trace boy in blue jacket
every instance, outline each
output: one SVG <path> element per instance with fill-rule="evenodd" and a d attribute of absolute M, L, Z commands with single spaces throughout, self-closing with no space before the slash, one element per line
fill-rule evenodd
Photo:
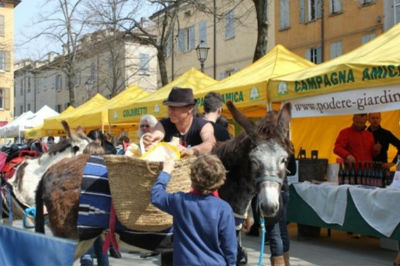
<path fill-rule="evenodd" d="M 227 265 L 232 266 L 236 265 L 237 248 L 237 244 L 234 221 L 233 212 L 229 204 L 218 197 L 217 189 L 222 186 L 226 178 L 226 171 L 220 160 L 214 155 L 202 155 L 197 158 L 191 167 L 191 172 L 190 176 L 192 184 L 192 190 L 188 193 L 180 192 L 171 194 L 166 192 L 166 188 L 170 179 L 170 175 L 174 167 L 174 161 L 168 161 L 164 162 L 164 167 L 152 189 L 151 202 L 157 207 L 173 216 L 174 239 L 173 242 L 173 264 L 179 266 L 191 265 L 192 266 L 218 266 Z"/>

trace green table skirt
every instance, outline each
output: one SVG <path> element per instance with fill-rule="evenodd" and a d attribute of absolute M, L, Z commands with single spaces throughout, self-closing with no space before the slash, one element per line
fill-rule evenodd
<path fill-rule="evenodd" d="M 300 224 L 313 226 L 333 229 L 346 231 L 370 236 L 374 236 L 380 238 L 387 238 L 367 224 L 358 211 L 353 201 L 349 191 L 347 191 L 347 206 L 345 216 L 345 220 L 343 226 L 335 224 L 328 224 L 322 221 L 318 215 L 298 194 L 292 184 L 290 187 L 290 197 L 288 205 L 288 222 L 292 222 Z M 392 239 L 400 240 L 400 225 L 398 225 L 393 233 L 389 238 Z"/>

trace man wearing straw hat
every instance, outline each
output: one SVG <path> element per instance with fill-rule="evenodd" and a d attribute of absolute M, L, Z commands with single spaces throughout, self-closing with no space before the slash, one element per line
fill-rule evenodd
<path fill-rule="evenodd" d="M 208 121 L 194 116 L 194 109 L 196 102 L 194 98 L 192 89 L 188 88 L 184 88 L 174 87 L 169 94 L 168 99 L 163 102 L 163 104 L 168 106 L 168 114 L 169 118 L 161 120 L 155 127 L 153 132 L 143 137 L 145 146 L 148 147 L 153 143 L 162 140 L 167 142 L 171 141 L 173 137 L 179 138 L 180 142 L 178 146 L 181 155 L 194 155 L 203 154 L 211 151 L 216 142 L 214 135 L 214 130 L 212 124 Z"/>

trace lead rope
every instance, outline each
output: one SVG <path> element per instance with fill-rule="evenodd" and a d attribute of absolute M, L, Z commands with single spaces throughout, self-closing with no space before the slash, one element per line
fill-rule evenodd
<path fill-rule="evenodd" d="M 262 266 L 263 265 L 262 260 L 263 262 L 263 257 L 265 245 L 265 235 L 266 231 L 265 228 L 265 224 L 264 217 L 262 216 L 260 216 L 260 219 L 261 235 L 260 252 L 258 264 L 258 266 Z"/>

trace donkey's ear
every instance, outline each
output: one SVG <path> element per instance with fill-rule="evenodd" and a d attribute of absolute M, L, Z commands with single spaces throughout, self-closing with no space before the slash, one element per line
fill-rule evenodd
<path fill-rule="evenodd" d="M 278 125 L 286 132 L 288 132 L 289 128 L 289 124 L 291 119 L 291 107 L 292 109 L 291 103 L 286 103 L 282 108 L 279 113 L 278 118 Z"/>
<path fill-rule="evenodd" d="M 71 139 L 72 139 L 71 132 L 70 128 L 68 124 L 65 120 L 62 120 L 61 122 L 63 126 L 67 136 Z"/>
<path fill-rule="evenodd" d="M 232 101 L 227 101 L 226 104 L 234 120 L 241 126 L 242 126 L 252 141 L 255 141 L 257 137 L 256 127 L 254 123 L 238 110 L 235 106 Z"/>

